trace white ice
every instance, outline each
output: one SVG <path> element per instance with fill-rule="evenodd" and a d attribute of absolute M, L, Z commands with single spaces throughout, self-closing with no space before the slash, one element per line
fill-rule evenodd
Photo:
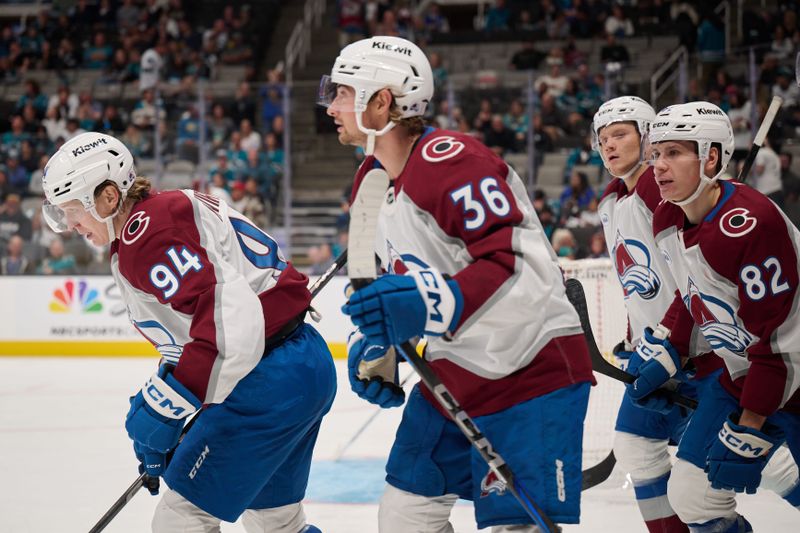
<path fill-rule="evenodd" d="M 153 371 L 155 359 L 141 358 L 0 358 L 0 533 L 62 533 L 88 531 L 137 476 L 136 462 L 123 425 L 129 397 Z M 565 532 L 645 532 L 630 486 L 625 488 L 623 475 L 615 474 L 607 483 L 583 493 L 581 525 L 564 527 Z M 328 465 L 375 408 L 358 399 L 349 389 L 343 360 L 338 362 L 339 392 L 330 414 L 326 417 L 315 452 L 315 466 Z M 304 505 L 309 520 L 327 533 L 368 533 L 376 531 L 377 503 L 329 503 L 308 499 Z M 740 510 L 753 523 L 756 532 L 797 532 L 798 513 L 772 493 L 762 492 L 754 496 L 740 497 Z M 369 460 L 380 466 L 387 456 L 401 412 L 400 408 L 383 411 L 345 453 L 344 460 Z M 110 533 L 147 532 L 157 499 L 142 489 L 105 530 Z M 463 533 L 476 531 L 470 503 L 457 504 L 451 516 L 456 531 Z M 371 486 L 382 483 L 380 468 L 375 466 L 369 474 Z M 317 495 L 337 490 L 337 486 L 322 487 L 312 479 Z M 223 524 L 223 532 L 240 532 L 244 529 L 238 524 Z M 347 486 L 364 482 L 356 478 L 362 475 L 354 468 L 352 484 L 347 478 L 340 480 Z"/>

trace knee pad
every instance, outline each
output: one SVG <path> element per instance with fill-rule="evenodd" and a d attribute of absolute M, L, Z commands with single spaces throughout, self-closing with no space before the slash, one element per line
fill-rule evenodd
<path fill-rule="evenodd" d="M 780 446 L 773 454 L 769 461 L 762 472 L 762 476 L 761 487 L 772 491 L 785 498 L 796 507 L 800 502 L 791 500 L 797 500 L 800 496 L 791 493 L 796 492 L 799 482 L 798 467 L 789 449 L 785 446 Z"/>
<path fill-rule="evenodd" d="M 453 533 L 453 528 L 449 521 L 450 512 L 458 497 L 454 493 L 436 497 L 428 497 L 410 493 L 388 484 L 379 504 L 379 533 L 406 533 L 412 531 L 424 531 L 428 533 Z"/>
<path fill-rule="evenodd" d="M 189 533 L 220 533 L 220 520 L 201 509 L 173 490 L 167 490 L 157 505 L 151 525 L 153 533 L 167 533 L 178 531 Z"/>
<path fill-rule="evenodd" d="M 302 505 L 300 502 L 278 507 L 259 509 L 249 509 L 244 512 L 242 516 L 242 523 L 247 533 L 299 533 L 307 531 L 314 531 L 312 526 L 306 526 L 306 519 Z"/>
<path fill-rule="evenodd" d="M 638 480 L 647 480 L 659 478 L 671 470 L 671 458 L 668 451 L 668 441 L 644 437 L 625 432 L 617 431 L 615 434 L 613 450 L 618 462 L 625 472 L 629 473 L 634 482 Z"/>
<path fill-rule="evenodd" d="M 734 491 L 712 489 L 705 472 L 688 461 L 678 459 L 673 467 L 668 484 L 668 498 L 671 505 L 681 520 L 687 524 L 701 524 L 718 519 L 732 520 L 737 516 L 735 495 Z"/>

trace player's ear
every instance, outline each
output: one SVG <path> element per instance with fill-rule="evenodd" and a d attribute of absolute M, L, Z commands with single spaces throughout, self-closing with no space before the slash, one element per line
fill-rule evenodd
<path fill-rule="evenodd" d="M 393 102 L 393 97 L 391 91 L 387 88 L 382 89 L 375 95 L 374 100 L 376 106 L 376 110 L 381 114 L 389 114 L 390 109 Z"/>
<path fill-rule="evenodd" d="M 116 206 L 119 198 L 119 191 L 113 184 L 109 183 L 101 190 L 100 199 L 103 205 L 113 210 Z"/>
<path fill-rule="evenodd" d="M 705 174 L 708 176 L 713 176 L 717 174 L 717 170 L 718 164 L 720 160 L 720 149 L 717 145 L 712 145 L 709 150 L 708 156 L 705 162 Z"/>

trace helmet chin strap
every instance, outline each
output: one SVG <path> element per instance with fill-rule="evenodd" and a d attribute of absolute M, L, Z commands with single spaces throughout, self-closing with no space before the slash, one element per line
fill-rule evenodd
<path fill-rule="evenodd" d="M 705 160 L 701 158 L 700 163 L 700 180 L 696 189 L 690 196 L 683 200 L 677 201 L 668 200 L 669 202 L 679 206 L 684 206 L 696 200 L 702 193 L 705 190 L 716 182 L 721 172 L 712 178 L 707 177 L 704 173 L 703 169 Z"/>
<path fill-rule="evenodd" d="M 642 164 L 643 163 L 639 162 L 633 166 L 630 170 L 620 175 L 614 174 L 607 166 L 606 168 L 611 175 L 616 178 L 624 180 L 632 176 L 635 172 L 641 168 Z"/>
<path fill-rule="evenodd" d="M 611 170 L 605 163 L 605 159 L 603 157 L 604 164 L 606 169 L 609 173 L 612 176 L 619 179 L 625 180 L 631 176 L 641 168 L 644 163 L 644 150 L 643 143 L 640 136 L 639 149 L 639 159 L 636 164 L 633 165 L 631 169 L 624 173 L 620 175 L 614 174 Z"/>
<path fill-rule="evenodd" d="M 96 210 L 96 206 L 92 206 L 90 212 L 94 218 L 100 222 L 105 223 L 109 239 L 109 243 L 112 243 L 117 238 L 114 226 L 114 219 L 120 211 L 123 202 L 121 200 L 113 213 L 106 217 L 100 217 Z"/>
<path fill-rule="evenodd" d="M 381 130 L 377 130 L 364 127 L 362 120 L 362 112 L 358 110 L 355 114 L 356 122 L 358 127 L 361 132 L 367 135 L 367 143 L 365 149 L 365 155 L 368 156 L 373 155 L 375 146 L 376 137 L 384 135 L 392 129 L 397 123 L 390 121 Z"/>

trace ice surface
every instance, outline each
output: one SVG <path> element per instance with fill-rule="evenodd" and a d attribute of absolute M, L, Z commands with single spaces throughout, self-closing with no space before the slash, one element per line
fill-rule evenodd
<path fill-rule="evenodd" d="M 137 476 L 136 461 L 123 426 L 129 398 L 154 371 L 155 358 L 0 358 L 0 533 L 60 533 L 88 531 Z M 347 441 L 376 408 L 358 399 L 349 389 L 344 361 L 338 361 L 339 393 L 319 435 L 305 509 L 309 519 L 326 533 L 377 532 L 377 501 L 383 486 L 383 467 L 401 415 L 401 409 L 384 410 L 338 461 L 334 461 Z M 633 489 L 624 486 L 624 476 L 616 473 L 609 482 L 584 493 L 581 525 L 564 527 L 566 532 L 646 532 L 634 502 Z M 797 532 L 798 513 L 773 494 L 764 491 L 755 496 L 741 497 L 740 509 L 754 525 L 756 532 Z M 149 531 L 152 513 L 157 500 L 142 489 L 105 530 L 110 533 L 139 533 Z M 471 504 L 464 502 L 456 506 L 452 514 L 453 526 L 460 533 L 476 532 Z M 240 524 L 223 524 L 223 532 L 244 532 Z"/>

